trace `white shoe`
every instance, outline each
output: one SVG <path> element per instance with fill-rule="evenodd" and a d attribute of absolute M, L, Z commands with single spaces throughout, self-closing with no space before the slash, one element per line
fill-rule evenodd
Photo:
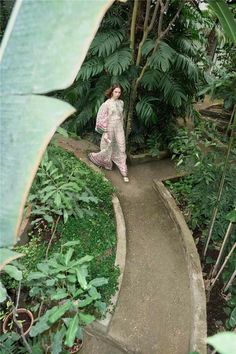
<path fill-rule="evenodd" d="M 129 178 L 126 176 L 124 177 L 123 178 L 124 182 L 128 183 L 129 182 Z"/>

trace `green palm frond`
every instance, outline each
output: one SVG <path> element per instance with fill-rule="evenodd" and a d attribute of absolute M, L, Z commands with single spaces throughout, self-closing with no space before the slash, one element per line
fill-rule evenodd
<path fill-rule="evenodd" d="M 160 85 L 163 95 L 164 100 L 170 104 L 175 107 L 180 107 L 183 103 L 187 101 L 187 97 L 180 84 L 176 82 L 176 80 L 169 74 L 165 74 L 162 79 Z"/>
<path fill-rule="evenodd" d="M 93 115 L 92 114 L 92 110 L 90 105 L 86 106 L 85 106 L 83 110 L 76 116 L 76 120 L 77 126 L 81 128 L 85 126 L 89 122 Z"/>
<path fill-rule="evenodd" d="M 100 76 L 96 83 L 96 84 L 95 88 L 91 90 L 90 96 L 90 100 L 93 111 L 93 114 L 96 115 L 98 110 L 100 106 L 104 101 L 105 97 L 105 91 L 110 87 L 111 83 L 111 79 L 109 76 L 105 75 L 101 76 Z"/>
<path fill-rule="evenodd" d="M 104 66 L 103 59 L 98 57 L 94 57 L 84 62 L 80 70 L 79 71 L 76 79 L 80 79 L 80 78 L 84 81 L 88 80 L 89 78 L 94 76 L 102 72 L 104 68 Z"/>
<path fill-rule="evenodd" d="M 115 12 L 108 11 L 108 12 L 104 18 L 103 22 L 102 23 L 102 27 L 115 28 L 122 28 L 122 26 L 124 23 L 123 19 L 120 17 L 118 13 L 113 13 Z"/>
<path fill-rule="evenodd" d="M 140 120 L 144 122 L 144 124 L 148 126 L 149 125 L 152 123 L 155 123 L 157 120 L 156 110 L 154 104 L 154 102 L 158 101 L 158 98 L 151 96 L 143 96 L 136 105 L 136 111 L 138 116 Z"/>
<path fill-rule="evenodd" d="M 196 44 L 197 46 L 197 41 L 195 41 L 191 38 L 184 37 L 174 38 L 176 48 L 182 53 L 183 53 L 189 56 L 190 57 L 195 57 L 197 54 L 197 49 Z"/>
<path fill-rule="evenodd" d="M 147 38 L 143 45 L 142 50 L 142 54 L 143 56 L 147 56 L 153 49 L 155 45 L 155 40 L 151 39 L 152 38 Z"/>
<path fill-rule="evenodd" d="M 122 89 L 125 93 L 130 91 L 131 81 L 128 76 L 126 72 L 125 72 L 121 75 L 117 76 L 113 76 L 111 79 L 111 84 L 113 84 L 117 83 L 121 85 Z"/>
<path fill-rule="evenodd" d="M 88 79 L 88 81 L 85 81 L 79 80 L 76 86 L 77 94 L 79 100 L 84 98 L 89 92 L 91 88 L 91 83 Z"/>
<path fill-rule="evenodd" d="M 167 44 L 167 43 L 163 41 L 162 40 L 158 49 L 152 56 L 150 59 L 150 60 L 149 64 L 151 68 L 156 69 L 162 70 L 164 72 L 168 71 L 170 68 L 171 64 L 173 61 L 176 54 L 176 51 Z"/>
<path fill-rule="evenodd" d="M 112 75 L 116 76 L 122 74 L 129 66 L 132 60 L 132 54 L 130 49 L 128 48 L 121 48 L 117 50 L 107 58 L 106 57 L 105 63 L 105 67 L 111 75 Z"/>
<path fill-rule="evenodd" d="M 108 29 L 110 30 L 98 32 L 90 46 L 90 52 L 94 55 L 96 55 L 104 57 L 108 56 L 114 52 L 120 45 L 122 42 L 124 38 L 124 32 L 120 30 Z"/>
<path fill-rule="evenodd" d="M 186 75 L 191 81 L 195 81 L 195 83 L 198 79 L 198 70 L 197 65 L 193 62 L 191 58 L 182 54 L 179 54 L 175 56 L 175 62 L 174 64 L 176 69 L 184 71 Z"/>
<path fill-rule="evenodd" d="M 149 69 L 147 69 L 142 78 L 141 82 L 140 82 L 143 87 L 148 90 L 152 90 L 156 89 L 160 87 L 160 82 L 163 75 L 159 70 Z"/>

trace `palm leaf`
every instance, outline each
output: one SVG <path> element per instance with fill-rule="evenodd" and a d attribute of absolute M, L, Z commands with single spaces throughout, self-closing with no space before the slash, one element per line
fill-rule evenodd
<path fill-rule="evenodd" d="M 17 235 L 23 212 L 24 204 L 42 155 L 48 143 L 59 125 L 70 115 L 74 112 L 74 108 L 69 105 L 54 98 L 38 95 L 66 88 L 74 82 L 77 73 L 85 57 L 92 39 L 104 14 L 111 4 L 109 0 L 96 1 L 89 5 L 83 1 L 62 1 L 17 1 L 10 18 L 9 25 L 5 31 L 1 49 L 1 88 L 2 92 L 1 109 L 1 154 L 6 157 L 2 160 L 1 173 L 1 194 L 1 202 L 4 206 L 0 212 L 1 246 L 11 246 L 17 241 Z"/>
<path fill-rule="evenodd" d="M 212 0 L 208 0 L 208 2 L 216 14 L 224 30 L 230 39 L 235 43 L 236 43 L 236 22 L 233 16 L 225 2 L 222 0 L 216 0 L 218 1 Z"/>
<path fill-rule="evenodd" d="M 125 92 L 129 92 L 131 84 L 131 81 L 128 76 L 127 72 L 125 72 L 121 75 L 117 76 L 113 76 L 111 79 L 111 84 L 119 83 L 117 84 L 121 85 L 123 91 Z"/>
<path fill-rule="evenodd" d="M 144 56 L 148 56 L 148 55 L 153 49 L 155 45 L 155 40 L 151 39 L 152 38 L 147 38 L 143 45 L 142 50 L 142 55 Z"/>
<path fill-rule="evenodd" d="M 197 50 L 195 41 L 191 38 L 192 39 L 185 37 L 181 37 L 177 38 L 174 38 L 175 44 L 178 49 L 180 52 L 185 54 L 191 57 L 195 57 L 197 53 Z"/>
<path fill-rule="evenodd" d="M 160 81 L 162 77 L 163 74 L 158 70 L 151 69 L 147 69 L 142 78 L 141 82 L 140 82 L 143 87 L 148 90 L 152 90 L 157 89 L 160 87 Z"/>
<path fill-rule="evenodd" d="M 160 85 L 161 88 L 163 93 L 164 99 L 165 100 L 170 104 L 175 107 L 180 107 L 187 99 L 187 97 L 180 84 L 178 84 L 174 78 L 169 74 L 165 74 L 162 79 Z"/>
<path fill-rule="evenodd" d="M 183 70 L 190 80 L 194 80 L 196 82 L 198 79 L 198 68 L 196 64 L 192 61 L 192 59 L 187 56 L 178 53 L 175 57 L 175 61 L 174 64 L 176 69 L 179 70 Z"/>
<path fill-rule="evenodd" d="M 136 111 L 139 118 L 143 121 L 145 125 L 149 125 L 152 123 L 156 123 L 157 119 L 156 111 L 153 103 L 159 100 L 155 97 L 149 96 L 144 96 L 146 97 L 142 97 L 138 103 L 136 105 Z"/>
<path fill-rule="evenodd" d="M 81 128 L 85 126 L 89 122 L 92 117 L 92 111 L 91 106 L 87 106 L 77 115 L 76 120 L 77 126 Z"/>
<path fill-rule="evenodd" d="M 98 32 L 92 43 L 90 47 L 90 52 L 94 55 L 96 55 L 104 57 L 108 56 L 114 52 L 120 45 L 124 39 L 124 35 L 123 31 L 114 30 L 112 29 L 108 29 L 110 30 Z"/>
<path fill-rule="evenodd" d="M 166 42 L 162 41 L 161 41 L 160 45 L 157 51 L 151 56 L 149 64 L 151 68 L 162 70 L 164 72 L 168 71 L 170 67 L 176 53 L 174 49 L 169 46 Z"/>
<path fill-rule="evenodd" d="M 90 96 L 90 100 L 93 113 L 93 115 L 96 115 L 100 106 L 104 101 L 105 97 L 105 91 L 110 87 L 111 83 L 111 79 L 109 76 L 105 75 L 103 75 L 97 80 L 95 88 L 92 90 L 91 91 Z"/>
<path fill-rule="evenodd" d="M 76 79 L 77 79 L 81 78 L 84 82 L 85 81 L 94 76 L 102 72 L 104 68 L 104 64 L 102 59 L 98 57 L 94 57 L 84 62 L 78 74 Z"/>
<path fill-rule="evenodd" d="M 130 49 L 128 48 L 122 48 L 117 50 L 105 60 L 105 67 L 111 75 L 117 76 L 118 75 L 122 74 L 129 66 L 132 60 L 132 54 Z"/>

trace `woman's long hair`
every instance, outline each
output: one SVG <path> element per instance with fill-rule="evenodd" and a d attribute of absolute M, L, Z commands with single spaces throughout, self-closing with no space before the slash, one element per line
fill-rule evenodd
<path fill-rule="evenodd" d="M 119 88 L 121 91 L 122 94 L 122 89 L 120 85 L 118 84 L 113 84 L 109 89 L 105 91 L 105 96 L 109 98 L 113 97 L 112 96 L 113 91 L 117 88 Z"/>

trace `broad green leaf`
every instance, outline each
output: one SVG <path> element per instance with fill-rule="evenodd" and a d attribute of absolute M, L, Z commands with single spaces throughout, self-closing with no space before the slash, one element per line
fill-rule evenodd
<path fill-rule="evenodd" d="M 105 314 L 107 307 L 106 303 L 98 300 L 97 302 L 96 300 L 94 304 L 96 308 L 97 307 L 99 311 L 103 314 Z"/>
<path fill-rule="evenodd" d="M 9 249 L 5 248 L 0 248 L 0 271 L 4 268 L 6 264 L 10 263 L 14 260 L 23 256 L 25 254 L 15 252 Z"/>
<path fill-rule="evenodd" d="M 65 264 L 67 267 L 69 263 L 74 252 L 74 249 L 73 248 L 69 248 L 69 249 L 66 254 L 65 257 Z"/>
<path fill-rule="evenodd" d="M 6 300 L 7 296 L 7 292 L 3 284 L 0 282 L 0 303 L 4 302 Z"/>
<path fill-rule="evenodd" d="M 85 323 L 87 325 L 91 323 L 95 320 L 95 317 L 89 314 L 79 313 L 79 317 L 81 321 Z"/>
<path fill-rule="evenodd" d="M 57 312 L 58 306 L 56 306 L 46 311 L 46 313 L 42 316 L 41 316 L 34 326 L 32 328 L 30 332 L 30 336 L 33 337 L 37 336 L 37 335 L 42 333 L 48 329 L 49 329 L 51 325 L 48 322 L 48 320 L 49 316 L 55 313 L 56 310 Z"/>
<path fill-rule="evenodd" d="M 77 279 L 80 285 L 83 289 L 87 289 L 87 282 L 85 277 L 82 273 L 80 269 L 77 269 L 76 271 Z"/>
<path fill-rule="evenodd" d="M 6 265 L 4 268 L 4 271 L 12 278 L 18 281 L 22 280 L 23 276 L 22 278 L 22 271 L 18 270 L 15 266 L 10 265 Z"/>
<path fill-rule="evenodd" d="M 76 262 L 72 265 L 80 265 L 87 262 L 89 262 L 95 257 L 88 255 L 85 256 L 81 258 L 77 261 L 74 261 Z"/>
<path fill-rule="evenodd" d="M 69 136 L 66 130 L 67 129 L 61 128 L 63 127 L 58 127 L 57 131 L 55 131 L 64 137 L 68 138 Z"/>
<path fill-rule="evenodd" d="M 31 272 L 28 276 L 27 280 L 29 281 L 33 280 L 42 279 L 40 278 L 44 278 L 47 276 L 43 273 L 39 272 Z"/>
<path fill-rule="evenodd" d="M 54 323 L 64 315 L 71 307 L 71 302 L 69 301 L 67 302 L 63 305 L 59 307 L 58 308 L 53 314 L 49 316 L 49 321 L 50 323 Z"/>
<path fill-rule="evenodd" d="M 108 279 L 104 278 L 96 278 L 94 279 L 88 283 L 91 285 L 97 287 L 101 286 L 108 283 Z"/>
<path fill-rule="evenodd" d="M 49 270 L 49 267 L 47 263 L 38 263 L 37 265 L 37 269 L 41 272 L 47 274 Z"/>
<path fill-rule="evenodd" d="M 208 2 L 216 14 L 226 34 L 235 44 L 236 42 L 236 22 L 233 15 L 229 9 L 228 4 L 226 4 L 224 0 L 208 0 Z"/>
<path fill-rule="evenodd" d="M 67 297 L 69 294 L 63 289 L 59 289 L 55 295 L 54 293 L 51 297 L 52 300 L 60 300 Z"/>
<path fill-rule="evenodd" d="M 54 336 L 53 335 L 52 344 L 52 354 L 60 354 L 62 351 L 62 341 L 64 336 L 66 332 L 66 327 L 64 326 L 62 326 L 61 330 L 56 332 Z"/>
<path fill-rule="evenodd" d="M 211 345 L 221 354 L 231 354 L 236 353 L 236 333 L 230 332 L 222 332 L 210 337 L 207 339 L 207 343 Z"/>
<path fill-rule="evenodd" d="M 55 279 L 48 279 L 46 282 L 46 286 L 50 287 L 54 285 L 56 281 Z"/>
<path fill-rule="evenodd" d="M 25 198 L 28 193 L 32 180 L 36 171 L 36 167 L 39 163 L 45 148 L 45 143 L 48 142 L 53 135 L 56 127 L 69 115 L 75 111 L 70 105 L 55 99 L 41 96 L 25 95 L 12 96 L 8 95 L 2 97 L 1 106 L 1 132 L 2 152 L 12 159 L 2 159 L 1 175 L 1 201 L 6 205 L 1 210 L 0 226 L 2 235 L 0 243 L 1 246 L 7 246 L 13 244 L 13 235 L 15 235 L 14 242 L 16 241 L 17 227 L 23 211 Z M 9 198 L 11 199 L 11 203 L 5 203 Z M 22 117 L 24 117 L 24 121 L 22 123 Z M 17 129 L 14 128 L 17 123 Z M 29 128 L 33 125 L 33 129 Z"/>
<path fill-rule="evenodd" d="M 235 307 L 232 312 L 230 316 L 230 319 L 229 319 L 231 327 L 233 328 L 236 327 L 236 307 Z"/>
<path fill-rule="evenodd" d="M 94 301 L 93 297 L 89 297 L 89 295 L 86 299 L 79 301 L 79 308 L 82 308 L 87 306 L 93 302 Z"/>
<path fill-rule="evenodd" d="M 96 288 L 93 286 L 89 289 L 88 294 L 89 292 L 89 294 L 93 299 L 94 300 L 100 299 L 101 297 L 101 296 L 98 292 Z"/>
<path fill-rule="evenodd" d="M 76 334 L 78 328 L 79 322 L 79 318 L 77 314 L 73 317 L 75 318 L 71 318 L 66 334 L 66 336 L 65 345 L 69 347 L 73 346 L 75 340 Z"/>
<path fill-rule="evenodd" d="M 233 223 L 236 223 L 236 209 L 233 210 L 227 214 L 226 219 Z"/>
<path fill-rule="evenodd" d="M 82 243 L 81 242 L 80 240 L 75 240 L 77 241 L 69 241 L 61 246 L 61 247 L 65 247 L 72 246 Z"/>
<path fill-rule="evenodd" d="M 5 32 L 1 48 L 1 90 L 2 94 L 1 105 L 1 154 L 6 157 L 2 160 L 1 173 L 1 203 L 5 207 L 1 208 L 0 221 L 0 227 L 2 235 L 0 246 L 9 246 L 15 243 L 22 216 L 25 201 L 38 166 L 46 146 L 61 123 L 75 111 L 72 106 L 49 97 L 41 97 L 33 94 L 40 94 L 66 88 L 73 83 L 104 14 L 114 0 L 103 0 L 91 2 L 59 0 L 61 1 L 17 1 Z"/>

